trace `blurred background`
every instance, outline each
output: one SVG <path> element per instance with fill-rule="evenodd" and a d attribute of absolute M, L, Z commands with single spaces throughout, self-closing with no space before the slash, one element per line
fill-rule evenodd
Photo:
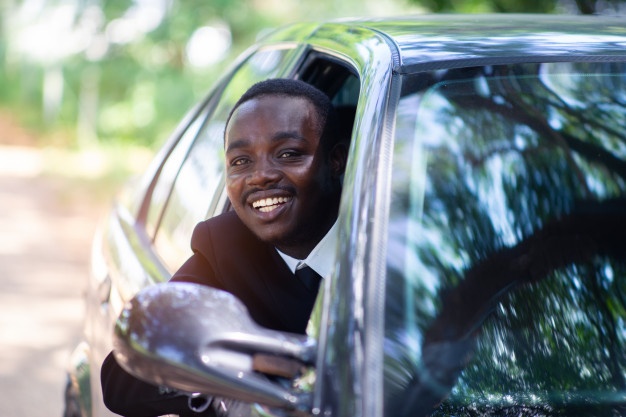
<path fill-rule="evenodd" d="M 449 13 L 524 12 L 581 14 L 624 14 L 626 0 L 318 0 L 312 3 L 295 0 L 0 0 L 0 288 L 0 415 L 11 417 L 61 416 L 66 360 L 80 336 L 83 309 L 82 298 L 89 270 L 89 246 L 98 221 L 119 184 L 142 169 L 188 109 L 203 96 L 230 62 L 266 30 L 296 21 L 359 16 L 378 16 L 441 12 Z"/>

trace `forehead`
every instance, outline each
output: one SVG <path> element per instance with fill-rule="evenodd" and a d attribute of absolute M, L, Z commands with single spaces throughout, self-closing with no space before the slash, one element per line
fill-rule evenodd
<path fill-rule="evenodd" d="M 238 119 L 245 117 L 255 117 L 260 118 L 265 117 L 276 118 L 282 115 L 288 115 L 291 117 L 303 118 L 315 113 L 315 108 L 312 102 L 304 97 L 273 94 L 255 97 L 242 103 L 234 112 L 231 120 Z"/>
<path fill-rule="evenodd" d="M 288 129 L 292 130 L 297 129 L 316 128 L 318 115 L 314 105 L 311 101 L 303 97 L 279 95 L 263 95 L 246 101 L 239 105 L 235 110 L 226 128 L 225 135 L 226 141 L 232 134 L 236 134 L 244 130 L 269 129 L 275 130 Z"/>

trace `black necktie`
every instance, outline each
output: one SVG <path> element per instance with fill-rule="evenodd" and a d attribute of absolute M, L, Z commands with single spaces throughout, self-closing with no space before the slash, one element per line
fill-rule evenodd
<path fill-rule="evenodd" d="M 295 274 L 297 278 L 301 280 L 306 287 L 311 291 L 317 291 L 321 280 L 321 276 L 316 272 L 308 266 L 304 266 L 296 270 Z"/>

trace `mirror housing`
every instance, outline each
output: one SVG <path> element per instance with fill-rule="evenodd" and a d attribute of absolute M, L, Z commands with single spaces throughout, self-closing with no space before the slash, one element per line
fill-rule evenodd
<path fill-rule="evenodd" d="M 171 282 L 148 287 L 139 292 L 125 307 L 116 323 L 113 340 L 115 358 L 126 371 L 145 381 L 191 393 L 200 393 L 288 409 L 300 409 L 310 405 L 310 395 L 289 390 L 257 371 L 270 364 L 285 371 L 284 364 L 298 368 L 315 362 L 316 342 L 307 336 L 281 332 L 264 328 L 254 322 L 242 302 L 230 293 L 198 284 Z M 281 376 L 289 375 L 293 370 Z M 281 372 L 272 372 L 275 376 Z"/>

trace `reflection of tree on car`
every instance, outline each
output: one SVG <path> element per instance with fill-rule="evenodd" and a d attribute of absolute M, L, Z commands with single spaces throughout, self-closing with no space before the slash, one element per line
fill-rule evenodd
<path fill-rule="evenodd" d="M 626 310 L 626 300 L 618 282 L 615 286 L 615 295 L 602 288 L 602 277 L 588 270 L 595 264 L 619 267 L 619 261 L 626 253 L 626 244 L 622 230 L 626 230 L 626 201 L 612 201 L 583 207 L 566 218 L 549 223 L 546 227 L 514 247 L 501 250 L 468 270 L 460 285 L 441 294 L 441 310 L 424 333 L 422 366 L 407 385 L 404 401 L 394 402 L 407 410 L 398 415 L 422 415 L 439 402 L 455 384 L 460 373 L 474 354 L 477 335 L 481 332 L 498 331 L 491 322 L 481 328 L 488 315 L 495 314 L 495 320 L 517 334 L 507 335 L 514 338 L 515 357 L 526 361 L 549 360 L 560 341 L 566 341 L 565 355 L 557 360 L 575 359 L 586 351 L 593 351 L 598 341 L 588 340 L 595 335 L 567 334 L 572 325 L 578 325 L 578 330 L 599 334 L 609 339 L 603 363 L 597 364 L 596 358 L 590 357 L 590 363 L 606 367 L 605 371 L 597 369 L 593 376 L 620 389 L 626 388 L 620 368 L 624 367 L 623 357 L 616 348 L 620 345 L 613 315 L 607 309 L 596 319 L 578 317 L 579 323 L 559 323 L 555 337 L 561 336 L 562 340 L 550 339 L 540 332 L 548 330 L 542 320 L 571 320 L 551 308 L 565 308 L 570 290 L 575 287 L 581 299 L 568 301 L 604 305 L 608 300 L 620 302 L 620 308 Z M 544 375 L 493 375 L 493 356 L 496 352 L 474 358 L 473 366 L 466 374 L 472 375 L 470 383 L 463 388 L 472 396 L 485 390 L 497 377 L 506 378 L 495 385 L 513 392 L 520 384 L 533 385 L 547 383 L 546 389 L 565 390 L 575 382 L 564 370 L 579 370 L 568 363 L 562 363 L 547 381 L 533 380 Z M 585 273 L 583 282 L 567 282 L 568 276 L 562 270 L 578 268 Z M 522 296 L 525 303 L 534 298 L 548 305 L 530 305 L 536 308 L 522 312 L 515 310 L 526 305 L 515 301 Z M 483 343 L 482 349 L 497 347 L 499 343 Z M 525 369 L 545 369 L 545 365 L 540 368 L 530 366 Z M 480 384 L 472 389 L 472 384 L 479 380 Z M 486 335 L 497 339 L 497 335 Z"/>
<path fill-rule="evenodd" d="M 408 249 L 389 260 L 388 300 L 406 299 L 401 306 L 387 307 L 387 401 L 393 415 L 427 415 L 445 398 L 449 398 L 434 413 L 444 415 L 524 412 L 529 415 L 594 413 L 600 415 L 622 410 L 614 394 L 625 389 L 622 327 L 626 312 L 624 265 L 626 219 L 624 150 L 626 146 L 624 88 L 613 76 L 603 75 L 605 64 L 532 64 L 474 68 L 441 72 L 439 80 L 419 83 L 417 76 L 412 82 L 417 88 L 402 99 L 413 104 L 398 120 L 398 163 L 428 172 L 426 183 L 400 177 L 395 191 L 397 212 L 391 215 L 390 240 Z M 419 347 L 405 342 L 412 339 L 420 340 Z M 408 324 L 406 310 L 416 317 Z"/>
<path fill-rule="evenodd" d="M 490 132 L 490 139 L 496 133 L 503 134 L 503 148 L 491 149 L 491 152 L 539 152 L 543 147 L 553 144 L 563 150 L 565 161 L 575 165 L 574 154 L 578 154 L 590 162 L 601 163 L 616 175 L 626 179 L 626 162 L 614 153 L 620 144 L 626 143 L 626 135 L 623 124 L 624 108 L 626 104 L 622 77 L 614 74 L 616 63 L 595 64 L 582 63 L 562 64 L 563 73 L 552 74 L 552 81 L 540 70 L 546 65 L 528 64 L 518 66 L 524 70 L 509 75 L 509 67 L 492 67 L 487 74 L 484 68 L 473 68 L 448 72 L 444 79 L 447 84 L 470 76 L 482 81 L 483 88 L 477 93 L 473 91 L 466 94 L 453 89 L 453 95 L 449 97 L 454 105 L 454 112 L 463 116 L 465 121 L 473 124 L 471 132 L 502 129 L 503 124 L 499 121 L 503 118 L 529 129 L 535 134 L 539 135 L 546 141 L 528 149 L 518 149 L 515 142 L 507 140 L 519 132 Z M 574 171 L 581 187 L 585 187 L 582 168 Z M 587 76 L 589 72 L 605 73 L 603 77 Z M 567 88 L 568 81 L 575 84 L 575 88 Z M 559 64 L 552 64 L 557 72 Z M 490 78 L 498 81 L 486 82 Z M 570 73 L 579 70 L 578 74 Z"/>

